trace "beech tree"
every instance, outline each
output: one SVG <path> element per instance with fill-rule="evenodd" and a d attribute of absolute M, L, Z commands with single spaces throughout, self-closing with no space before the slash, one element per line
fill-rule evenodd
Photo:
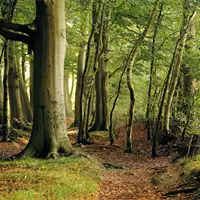
<path fill-rule="evenodd" d="M 66 128 L 64 94 L 64 62 L 66 46 L 65 17 L 65 0 L 59 0 L 55 1 L 47 0 L 35 0 L 36 6 L 36 19 L 30 24 L 20 24 L 10 23 L 0 19 L 0 34 L 7 39 L 24 42 L 29 45 L 29 52 L 33 51 L 34 53 L 34 106 L 34 113 L 33 128 L 30 140 L 26 148 L 17 156 L 42 157 L 56 157 L 60 153 L 67 155 L 73 154 L 73 150 L 68 138 Z"/>

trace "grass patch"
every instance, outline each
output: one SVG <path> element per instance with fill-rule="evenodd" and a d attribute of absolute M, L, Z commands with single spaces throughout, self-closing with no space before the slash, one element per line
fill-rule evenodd
<path fill-rule="evenodd" d="M 183 165 L 183 171 L 185 175 L 189 175 L 195 173 L 195 172 L 199 172 L 200 174 L 200 155 L 198 155 L 192 158 L 185 158 L 180 161 L 181 165 Z"/>
<path fill-rule="evenodd" d="M 98 163 L 90 158 L 77 158 L 67 157 L 54 160 L 25 159 L 7 162 L 0 162 L 0 200 L 44 200 L 63 200 L 94 199 L 94 196 L 98 193 L 99 189 L 99 184 L 100 180 Z"/>
<path fill-rule="evenodd" d="M 109 138 L 109 132 L 107 131 L 95 131 L 90 133 L 90 137 L 91 139 L 104 140 L 108 140 Z"/>

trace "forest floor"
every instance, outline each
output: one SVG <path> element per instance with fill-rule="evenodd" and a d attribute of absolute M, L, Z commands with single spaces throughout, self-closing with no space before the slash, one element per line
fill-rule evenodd
<path fill-rule="evenodd" d="M 102 178 L 99 195 L 96 200 L 153 200 L 176 199 L 185 199 L 190 200 L 195 199 L 193 194 L 189 194 L 179 193 L 175 195 L 165 196 L 165 194 L 171 191 L 176 191 L 183 188 L 188 187 L 181 175 L 181 172 L 176 164 L 172 163 L 171 161 L 174 155 L 166 156 L 162 156 L 152 159 L 151 156 L 151 142 L 146 139 L 146 131 L 143 125 L 139 124 L 136 124 L 133 129 L 133 153 L 129 154 L 124 152 L 125 127 L 118 128 L 116 132 L 117 138 L 113 146 L 109 145 L 105 132 L 97 132 L 91 133 L 92 144 L 79 147 L 83 151 L 97 159 L 103 165 L 103 170 L 101 170 Z M 23 138 L 13 145 L 1 143 L 0 152 L 0 157 L 6 157 L 20 151 L 27 144 L 27 140 Z M 70 139 L 74 144 L 77 129 L 68 129 Z M 69 118 L 68 125 L 71 121 Z"/>

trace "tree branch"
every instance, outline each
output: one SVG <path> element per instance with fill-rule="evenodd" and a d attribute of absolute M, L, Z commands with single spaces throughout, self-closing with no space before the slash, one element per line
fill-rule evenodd
<path fill-rule="evenodd" d="M 26 25 L 17 24 L 6 21 L 5 21 L 2 19 L 0 19 L 0 29 L 9 29 L 9 30 L 21 32 L 26 34 L 30 36 L 33 35 L 34 31 L 33 30 L 28 27 L 30 26 L 26 24 Z"/>
<path fill-rule="evenodd" d="M 1 35 L 6 39 L 12 40 L 15 41 L 19 41 L 23 42 L 27 44 L 31 44 L 30 43 L 31 38 L 29 36 L 17 33 L 14 33 L 14 32 L 3 29 L 0 28 L 0 35 Z"/>

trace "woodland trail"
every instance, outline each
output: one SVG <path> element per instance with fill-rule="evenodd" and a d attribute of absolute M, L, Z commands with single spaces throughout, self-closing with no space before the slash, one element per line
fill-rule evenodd
<path fill-rule="evenodd" d="M 124 140 L 126 131 L 124 127 L 118 128 L 117 133 L 118 136 L 116 141 L 113 146 L 110 146 L 106 138 L 96 137 L 92 140 L 95 142 L 91 145 L 82 146 L 82 150 L 97 158 L 101 162 L 105 169 L 102 171 L 103 180 L 101 184 L 100 194 L 97 200 L 153 200 L 176 199 L 188 199 L 186 200 L 194 199 L 190 195 L 180 194 L 165 198 L 164 194 L 170 191 L 180 189 L 180 185 L 184 185 L 184 184 L 179 171 L 176 165 L 170 162 L 172 158 L 171 156 L 163 156 L 152 159 L 151 156 L 151 142 L 146 139 L 146 132 L 143 125 L 136 124 L 133 129 L 133 153 L 131 154 L 124 153 Z"/>
<path fill-rule="evenodd" d="M 81 150 L 96 158 L 102 165 L 102 171 L 101 169 L 102 178 L 99 195 L 96 200 L 146 200 L 185 199 L 190 200 L 194 199 L 192 196 L 180 194 L 166 197 L 162 195 L 168 192 L 182 188 L 179 186 L 184 185 L 180 172 L 175 164 L 170 163 L 172 156 L 161 156 L 154 159 L 151 158 L 151 142 L 146 139 L 146 132 L 143 125 L 139 124 L 136 124 L 133 129 L 133 153 L 130 154 L 124 153 L 124 140 L 126 131 L 124 127 L 117 128 L 117 139 L 113 146 L 109 145 L 106 137 L 102 137 L 100 132 L 94 136 L 90 135 L 94 144 L 82 146 Z M 0 153 L 0 157 L 7 157 L 16 153 L 23 149 L 27 142 L 28 141 L 23 138 L 13 145 L 8 143 L 1 143 Z M 70 139 L 73 143 L 76 137 L 77 129 L 69 129 L 68 131 Z M 68 124 L 72 120 L 67 120 Z"/>

